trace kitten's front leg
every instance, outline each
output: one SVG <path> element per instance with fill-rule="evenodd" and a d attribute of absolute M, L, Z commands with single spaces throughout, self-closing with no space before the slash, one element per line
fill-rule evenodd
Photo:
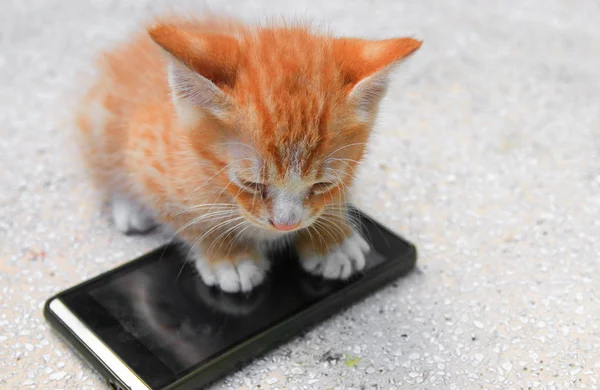
<path fill-rule="evenodd" d="M 192 247 L 189 254 L 190 258 L 204 283 L 210 286 L 215 286 L 226 292 L 234 293 L 239 292 L 248 292 L 263 282 L 270 267 L 270 263 L 263 253 L 250 246 L 237 244 L 233 242 L 224 242 L 219 246 L 214 245 L 216 237 L 208 237 L 200 242 L 197 242 L 198 237 L 202 237 L 206 231 L 194 228 L 183 230 L 179 236 Z"/>
<path fill-rule="evenodd" d="M 252 251 L 242 251 L 235 253 L 219 256 L 209 255 L 197 249 L 192 251 L 192 258 L 199 274 L 204 283 L 210 286 L 215 286 L 226 292 L 232 293 L 241 292 L 249 292 L 263 282 L 270 267 L 268 260 L 260 253 Z"/>
<path fill-rule="evenodd" d="M 366 266 L 365 254 L 369 251 L 370 247 L 368 243 L 356 229 L 352 228 L 344 218 L 328 219 L 321 220 L 311 227 L 300 232 L 297 242 L 297 246 L 300 257 L 300 262 L 303 269 L 312 274 L 329 279 L 347 279 L 354 273 L 362 270 Z"/>

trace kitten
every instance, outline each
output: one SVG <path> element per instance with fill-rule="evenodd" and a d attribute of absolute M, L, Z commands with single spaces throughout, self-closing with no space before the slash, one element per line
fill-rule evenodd
<path fill-rule="evenodd" d="M 180 239 L 190 245 L 190 254 L 203 281 L 229 292 L 248 291 L 262 282 L 269 267 L 262 252 L 266 244 L 285 238 L 295 241 L 304 270 L 328 278 L 347 278 L 364 267 L 368 245 L 345 215 L 344 208 L 357 166 L 363 156 L 380 101 L 386 90 L 390 70 L 402 59 L 418 49 L 422 42 L 409 38 L 370 40 L 331 37 L 297 25 L 250 26 L 237 21 L 213 18 L 208 20 L 166 19 L 155 22 L 146 31 L 102 57 L 100 77 L 84 100 L 78 118 L 82 148 L 94 179 L 111 202 L 113 219 L 117 228 L 126 233 L 146 232 L 158 223 L 172 228 Z"/>

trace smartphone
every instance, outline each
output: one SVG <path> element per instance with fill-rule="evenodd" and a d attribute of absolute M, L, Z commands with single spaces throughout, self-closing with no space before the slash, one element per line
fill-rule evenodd
<path fill-rule="evenodd" d="M 309 275 L 299 267 L 294 247 L 282 247 L 270 255 L 273 263 L 272 270 L 264 283 L 248 294 L 228 294 L 204 285 L 192 266 L 184 261 L 186 252 L 174 245 L 166 245 L 130 262 L 58 294 L 45 302 L 44 315 L 56 331 L 107 379 L 113 389 L 143 390 L 152 389 L 196 389 L 204 387 L 270 350 L 411 270 L 415 265 L 417 254 L 413 245 L 357 210 L 351 209 L 363 235 L 371 245 L 365 270 L 346 281 L 331 281 Z"/>

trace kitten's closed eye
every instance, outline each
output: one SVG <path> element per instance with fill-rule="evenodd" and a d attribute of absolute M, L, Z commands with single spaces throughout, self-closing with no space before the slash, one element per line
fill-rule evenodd
<path fill-rule="evenodd" d="M 239 180 L 242 187 L 250 192 L 258 194 L 263 194 L 266 188 L 265 184 L 257 182 L 247 181 L 243 180 Z"/>
<path fill-rule="evenodd" d="M 321 182 L 314 184 L 311 189 L 312 194 L 321 194 L 325 192 L 330 191 L 333 187 L 337 186 L 335 182 Z"/>

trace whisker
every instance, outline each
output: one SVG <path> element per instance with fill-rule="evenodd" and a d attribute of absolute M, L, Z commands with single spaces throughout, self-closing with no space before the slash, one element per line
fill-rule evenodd
<path fill-rule="evenodd" d="M 348 144 L 335 150 L 326 156 L 324 160 L 328 159 L 329 157 L 337 152 L 352 146 L 364 145 L 367 143 L 363 142 L 360 142 L 362 143 L 354 143 Z"/>
<path fill-rule="evenodd" d="M 307 227 L 306 232 L 308 233 L 310 240 L 311 244 L 315 245 L 314 244 L 314 239 L 311 232 L 310 231 L 311 226 L 312 228 L 312 223 L 311 225 Z"/>
<path fill-rule="evenodd" d="M 338 241 L 332 233 L 332 231 L 324 222 L 320 220 L 316 220 L 314 224 L 316 228 L 317 227 L 318 227 L 328 234 L 332 240 L 333 243 L 336 243 Z"/>
<path fill-rule="evenodd" d="M 192 219 L 185 224 L 174 233 L 174 238 L 186 229 L 191 226 L 203 222 L 207 222 L 211 217 L 215 217 L 216 220 L 226 218 L 237 214 L 233 212 L 228 210 L 220 210 L 222 211 L 217 211 L 201 215 L 201 216 Z"/>
<path fill-rule="evenodd" d="M 214 226 L 195 240 L 194 241 L 190 247 L 190 248 L 186 256 L 183 264 L 175 280 L 176 281 L 177 281 L 180 274 L 190 258 L 190 255 L 196 246 L 203 240 L 205 236 L 221 226 L 225 225 L 239 219 L 244 218 L 242 217 L 236 217 L 238 218 L 229 219 L 225 221 L 221 222 Z"/>
<path fill-rule="evenodd" d="M 222 226 L 228 224 L 226 223 L 231 223 L 245 218 L 242 216 L 238 216 L 240 217 L 233 218 L 218 224 L 209 229 L 208 231 L 201 235 L 199 239 L 201 240 L 203 239 L 214 231 L 218 229 Z"/>
<path fill-rule="evenodd" d="M 340 161 L 344 162 L 346 161 L 353 162 L 358 164 L 360 163 L 359 160 L 357 160 L 349 158 L 337 158 L 331 157 L 326 160 L 327 161 Z"/>
<path fill-rule="evenodd" d="M 229 256 L 232 248 L 236 241 L 241 237 L 243 232 L 250 227 L 251 227 L 251 224 L 250 223 L 246 221 L 246 226 L 237 233 L 235 233 L 235 235 L 233 239 L 230 243 L 230 245 L 227 251 L 227 256 Z"/>
<path fill-rule="evenodd" d="M 328 250 L 329 248 L 329 246 L 327 242 L 321 234 L 319 230 L 313 225 L 311 225 L 315 230 L 315 231 L 323 243 L 326 249 Z"/>
<path fill-rule="evenodd" d="M 237 208 L 238 206 L 233 204 L 221 203 L 215 203 L 211 204 L 200 204 L 188 207 L 185 208 L 179 211 L 174 213 L 173 216 L 179 216 L 179 215 L 206 208 L 213 208 L 217 206 L 224 209 L 231 208 Z"/>
<path fill-rule="evenodd" d="M 239 223 L 229 228 L 220 234 L 213 242 L 210 246 L 208 250 L 210 252 L 215 244 L 220 241 L 219 245 L 214 253 L 218 253 L 223 243 L 230 233 L 240 226 L 248 222 L 244 220 Z"/>
<path fill-rule="evenodd" d="M 336 216 L 335 215 L 336 219 L 331 218 L 330 216 L 324 215 L 322 219 L 324 222 L 329 223 L 330 228 L 334 228 L 340 233 L 342 238 L 346 238 L 348 234 L 339 226 L 347 221 L 343 218 L 338 217 L 340 216 Z"/>

